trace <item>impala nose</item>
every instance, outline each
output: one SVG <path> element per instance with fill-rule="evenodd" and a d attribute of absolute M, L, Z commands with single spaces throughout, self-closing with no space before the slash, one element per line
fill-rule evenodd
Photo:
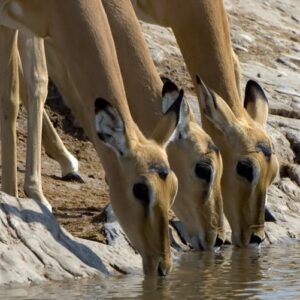
<path fill-rule="evenodd" d="M 214 247 L 221 247 L 223 245 L 224 241 L 220 238 L 217 236 L 216 241 Z"/>
<path fill-rule="evenodd" d="M 167 273 L 169 273 L 171 269 L 171 265 L 169 264 L 163 263 L 165 262 L 160 262 L 158 266 L 158 275 L 161 276 L 165 276 L 169 274 Z"/>
<path fill-rule="evenodd" d="M 250 244 L 257 244 L 257 245 L 261 244 L 263 240 L 257 235 L 256 234 L 252 234 L 250 240 Z"/>

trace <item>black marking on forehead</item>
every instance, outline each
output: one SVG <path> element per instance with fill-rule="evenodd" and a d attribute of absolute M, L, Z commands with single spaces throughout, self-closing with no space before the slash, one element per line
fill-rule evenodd
<path fill-rule="evenodd" d="M 218 153 L 219 153 L 219 149 L 213 142 L 209 142 L 208 145 L 208 150 L 211 151 Z"/>
<path fill-rule="evenodd" d="M 166 180 L 167 177 L 169 173 L 169 168 L 166 166 L 161 165 L 157 164 L 156 164 L 149 166 L 149 170 L 153 172 L 156 172 L 162 180 Z"/>
<path fill-rule="evenodd" d="M 264 142 L 258 142 L 256 145 L 256 149 L 259 151 L 263 152 L 263 153 L 267 160 L 271 160 L 270 159 L 272 155 L 272 149 L 270 145 L 268 143 Z"/>

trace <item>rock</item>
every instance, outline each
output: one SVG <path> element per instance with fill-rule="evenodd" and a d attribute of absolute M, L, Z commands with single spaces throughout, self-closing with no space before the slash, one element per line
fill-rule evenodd
<path fill-rule="evenodd" d="M 99 243 L 74 237 L 59 225 L 56 219 L 47 208 L 31 199 L 19 199 L 0 192 L 0 284 L 29 284 L 33 282 L 41 282 L 47 280 L 59 280 L 89 277 L 98 277 L 100 281 L 108 275 L 121 274 L 138 274 L 142 276 L 142 270 L 141 257 L 131 245 L 116 218 L 110 204 L 106 207 L 99 218 L 104 224 L 103 226 L 107 244 Z M 170 237 L 173 256 L 179 251 L 186 251 L 190 249 L 183 237 L 177 231 L 171 224 L 170 229 Z"/>
<path fill-rule="evenodd" d="M 255 40 L 255 38 L 250 34 L 242 33 L 244 34 L 240 34 L 240 37 L 245 41 L 250 44 L 252 44 Z"/>
<path fill-rule="evenodd" d="M 290 118 L 300 118 L 300 109 L 297 107 L 291 106 L 293 105 L 280 104 L 277 102 L 273 102 L 273 100 L 270 104 L 269 109 L 270 114 L 277 115 Z"/>
<path fill-rule="evenodd" d="M 184 241 L 185 244 L 190 244 L 190 239 L 189 235 L 184 226 L 182 222 L 181 223 L 177 218 L 171 220 L 171 226 L 175 229 L 182 241 Z"/>
<path fill-rule="evenodd" d="M 294 155 L 293 161 L 294 160 L 298 163 L 300 160 L 300 120 L 296 119 L 288 118 L 280 116 L 276 116 L 270 115 L 268 119 L 268 124 L 273 128 L 281 132 L 286 138 L 289 142 L 290 149 L 293 151 Z M 283 149 L 278 149 L 279 151 L 282 150 L 287 150 L 287 148 Z M 270 129 L 270 127 L 267 128 Z"/>
<path fill-rule="evenodd" d="M 298 113 L 300 110 L 300 100 L 299 102 L 300 98 L 298 97 L 293 97 L 291 103 L 291 105 L 292 109 L 296 110 Z"/>
<path fill-rule="evenodd" d="M 274 116 L 270 115 L 268 119 L 268 123 L 274 128 L 282 133 L 286 138 L 289 142 L 289 147 L 293 152 L 293 156 L 294 156 L 293 160 L 296 164 L 300 162 L 300 120 L 296 119 L 287 118 L 279 116 Z M 284 149 L 277 150 L 285 150 L 290 151 L 286 148 Z"/>
<path fill-rule="evenodd" d="M 54 216 L 42 205 L 31 199 L 18 199 L 0 192 L 0 284 L 21 283 L 27 283 L 38 282 L 48 280 L 59 280 L 84 277 L 92 277 L 96 276 L 102 279 L 107 275 L 111 274 L 128 273 L 137 273 L 142 274 L 141 265 L 141 259 L 123 237 L 117 238 L 118 242 L 113 245 L 107 245 L 81 239 L 75 238 L 60 226 Z"/>
<path fill-rule="evenodd" d="M 290 144 L 288 140 L 283 133 L 281 133 L 276 125 L 271 123 L 267 125 L 267 131 L 269 134 L 273 144 L 275 151 L 280 163 L 293 163 L 295 156 L 291 148 L 290 149 Z"/>
<path fill-rule="evenodd" d="M 169 227 L 170 239 L 171 245 L 173 252 L 187 251 L 191 249 L 190 248 L 187 244 L 187 241 L 183 239 L 183 237 L 177 232 L 176 227 L 173 226 L 172 221 Z"/>
<path fill-rule="evenodd" d="M 239 51 L 246 52 L 247 54 L 248 50 L 247 48 L 237 44 L 233 44 L 233 47 L 235 51 Z"/>
<path fill-rule="evenodd" d="M 290 89 L 282 87 L 281 88 L 277 88 L 274 90 L 280 93 L 293 96 L 300 97 L 300 93 L 295 91 L 295 90 Z"/>
<path fill-rule="evenodd" d="M 300 77 L 299 72 L 294 71 L 289 68 L 283 66 L 279 69 L 266 66 L 261 63 L 253 61 L 250 61 L 246 63 L 241 63 L 243 75 L 247 78 L 252 78 L 256 74 L 260 73 L 262 77 L 258 81 L 265 86 L 269 87 L 273 90 L 275 89 L 280 91 L 281 93 L 286 95 L 299 97 L 300 81 Z M 289 104 L 288 99 L 280 97 L 280 104 Z M 286 75 L 284 79 L 280 75 L 283 71 Z M 272 97 L 270 100 L 272 101 Z"/>
<path fill-rule="evenodd" d="M 295 186 L 292 182 L 288 180 L 282 180 L 284 186 L 286 187 L 279 186 L 273 184 L 269 189 L 268 194 L 268 206 L 277 219 L 276 223 L 265 223 L 266 232 L 266 236 L 270 243 L 279 243 L 277 242 L 289 243 L 296 240 L 299 240 L 300 234 L 300 224 L 299 211 L 300 207 L 299 202 L 299 197 L 297 202 L 287 195 L 281 188 L 285 189 L 286 192 L 288 190 L 294 194 Z M 299 191 L 299 188 L 295 188 Z"/>
<path fill-rule="evenodd" d="M 300 45 L 297 43 L 298 44 L 294 44 L 291 46 L 291 50 L 296 51 L 294 52 L 300 53 Z"/>
<path fill-rule="evenodd" d="M 278 183 L 278 187 L 293 201 L 289 201 L 293 203 L 293 207 L 298 206 L 300 203 L 300 192 L 299 187 L 297 183 L 293 182 L 291 178 L 282 178 L 280 182 Z M 298 209 L 297 210 L 298 212 Z M 300 213 L 300 210 L 299 211 Z"/>
<path fill-rule="evenodd" d="M 300 23 L 300 19 L 297 17 L 293 15 L 291 16 L 292 20 L 294 20 L 296 23 Z"/>

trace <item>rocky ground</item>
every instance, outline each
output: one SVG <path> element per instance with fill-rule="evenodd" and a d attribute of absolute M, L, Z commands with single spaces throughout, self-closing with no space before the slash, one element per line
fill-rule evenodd
<path fill-rule="evenodd" d="M 281 170 L 280 175 L 269 191 L 269 203 L 279 221 L 279 225 L 273 224 L 269 225 L 268 235 L 270 242 L 287 233 L 292 238 L 300 236 L 300 165 L 300 47 L 300 11 L 299 0 L 255 0 L 251 1 L 233 0 L 226 0 L 226 6 L 229 12 L 233 44 L 234 48 L 240 59 L 243 73 L 243 87 L 249 78 L 254 78 L 262 83 L 269 97 L 270 103 L 270 114 L 268 124 L 268 129 L 281 163 Z M 109 201 L 108 190 L 105 183 L 103 170 L 91 143 L 87 140 L 80 128 L 75 128 L 76 124 L 67 108 L 62 105 L 60 99 L 53 93 L 47 103 L 46 108 L 54 125 L 68 149 L 80 160 L 80 172 L 85 182 L 84 184 L 61 182 L 59 166 L 43 153 L 42 171 L 44 192 L 53 207 L 54 213 L 60 223 L 75 236 L 92 240 L 105 242 L 106 238 L 103 234 L 103 226 L 98 217 L 100 212 Z M 170 77 L 187 90 L 192 104 L 197 109 L 196 99 L 194 95 L 191 81 L 174 38 L 170 30 L 146 24 L 141 24 L 154 59 L 160 73 Z M 25 167 L 26 119 L 26 112 L 21 105 L 18 121 L 18 159 L 19 195 L 24 196 L 22 188 Z"/>

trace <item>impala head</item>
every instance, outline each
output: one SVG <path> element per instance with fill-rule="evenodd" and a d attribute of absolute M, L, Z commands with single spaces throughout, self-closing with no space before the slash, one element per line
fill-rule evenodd
<path fill-rule="evenodd" d="M 224 166 L 224 170 L 222 180 L 222 189 L 224 205 L 224 210 L 232 229 L 232 238 L 233 244 L 240 246 L 246 246 L 250 244 L 259 244 L 265 239 L 264 227 L 265 217 L 265 206 L 267 190 L 278 172 L 278 162 L 273 150 L 271 142 L 266 133 L 265 128 L 268 112 L 268 101 L 261 87 L 254 81 L 248 81 L 246 88 L 244 107 L 238 116 L 234 114 L 224 100 L 214 92 L 208 89 L 199 77 L 197 77 L 197 84 L 200 101 L 200 105 L 203 113 L 210 122 L 223 133 L 223 138 L 221 144 L 221 148 Z"/>
<path fill-rule="evenodd" d="M 108 179 L 113 208 L 121 224 L 132 243 L 142 256 L 144 271 L 146 275 L 166 275 L 171 267 L 171 260 L 169 236 L 168 213 L 175 197 L 177 190 L 177 178 L 170 168 L 165 148 L 174 134 L 176 126 L 181 122 L 180 112 L 183 106 L 182 99 L 178 99 L 165 113 L 155 130 L 150 141 L 146 139 L 136 127 L 134 132 L 129 133 L 118 111 L 105 100 L 100 98 L 95 101 L 96 128 L 99 139 L 115 153 L 116 163 L 116 170 Z"/>
<path fill-rule="evenodd" d="M 220 184 L 222 172 L 222 161 L 220 153 L 218 149 L 210 138 L 195 121 L 193 114 L 188 104 L 185 101 L 185 106 L 182 112 L 182 120 L 177 128 L 175 140 L 169 144 L 167 151 L 169 155 L 170 164 L 178 179 L 179 184 L 177 196 L 173 206 L 173 210 L 185 226 L 190 236 L 193 247 L 197 249 L 208 250 L 212 250 L 216 247 L 220 247 L 223 243 L 225 238 L 223 219 L 223 205 Z M 165 110 L 173 103 L 184 96 L 183 90 L 179 90 L 176 85 L 167 79 L 163 79 L 165 83 L 163 91 L 163 105 Z"/>

